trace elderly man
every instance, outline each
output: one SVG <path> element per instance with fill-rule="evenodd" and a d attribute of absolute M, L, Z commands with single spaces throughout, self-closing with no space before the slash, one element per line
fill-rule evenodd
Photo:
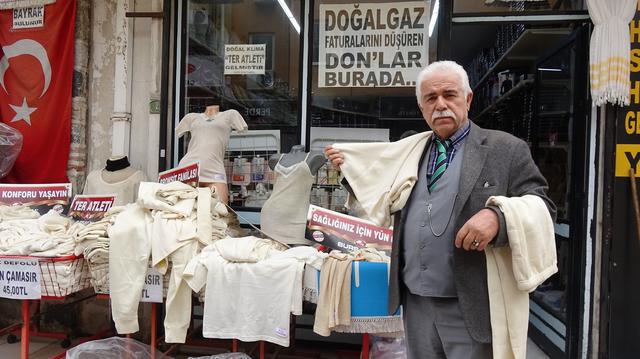
<path fill-rule="evenodd" d="M 496 247 L 508 245 L 504 215 L 498 207 L 488 207 L 484 204 L 490 196 L 518 197 L 529 194 L 539 196 L 547 207 L 551 217 L 555 216 L 555 206 L 546 195 L 547 183 L 534 163 L 527 145 L 524 141 L 504 132 L 479 128 L 467 118 L 473 96 L 465 70 L 455 62 L 442 61 L 432 63 L 421 71 L 417 79 L 416 96 L 423 116 L 434 135 L 427 138 L 417 157 L 417 178 L 405 203 L 392 214 L 395 227 L 390 277 L 389 310 L 394 313 L 399 304 L 403 304 L 408 358 L 492 358 L 492 333 L 487 282 L 487 267 L 484 250 L 489 245 Z M 345 157 L 345 152 L 336 145 L 326 147 L 325 152 L 335 168 L 345 167 L 353 158 Z M 359 175 L 356 182 L 380 180 Z M 349 187 L 357 186 L 347 177 Z M 399 172 L 407 166 L 398 166 Z"/>

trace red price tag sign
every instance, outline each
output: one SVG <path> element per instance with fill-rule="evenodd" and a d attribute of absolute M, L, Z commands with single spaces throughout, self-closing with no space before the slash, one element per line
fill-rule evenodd
<path fill-rule="evenodd" d="M 166 184 L 172 182 L 178 181 L 197 187 L 199 180 L 199 164 L 197 163 L 192 164 L 162 172 L 159 175 L 158 182 L 162 184 Z"/>
<path fill-rule="evenodd" d="M 70 183 L 64 183 L 60 184 L 0 184 L 0 204 L 5 205 L 21 205 L 28 206 L 43 214 L 52 209 L 56 210 L 62 213 L 66 211 L 66 208 L 69 204 L 72 191 L 72 187 Z"/>
<path fill-rule="evenodd" d="M 103 218 L 106 213 L 115 203 L 115 196 L 106 196 L 84 195 L 76 195 L 70 207 L 69 215 L 76 220 L 87 221 L 97 221 Z"/>

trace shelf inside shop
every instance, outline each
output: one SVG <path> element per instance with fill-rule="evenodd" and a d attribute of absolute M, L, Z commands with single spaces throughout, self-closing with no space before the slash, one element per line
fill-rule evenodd
<path fill-rule="evenodd" d="M 493 103 L 480 112 L 477 116 L 474 117 L 474 120 L 481 118 L 488 113 L 497 107 L 500 103 L 514 95 L 523 89 L 530 86 L 534 83 L 534 80 L 523 80 L 511 89 L 501 96 Z"/>

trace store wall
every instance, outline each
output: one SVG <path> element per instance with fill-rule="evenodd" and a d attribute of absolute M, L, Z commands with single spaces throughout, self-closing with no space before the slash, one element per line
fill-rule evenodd
<path fill-rule="evenodd" d="M 149 180 L 156 180 L 158 171 L 159 131 L 160 116 L 159 111 L 151 110 L 152 102 L 159 102 L 161 72 L 162 30 L 162 18 L 136 18 L 130 20 L 133 28 L 132 93 L 131 107 L 132 119 L 131 126 L 130 159 L 133 166 L 145 172 Z M 137 0 L 133 12 L 150 12 L 162 10 L 162 0 Z"/>
<path fill-rule="evenodd" d="M 132 46 L 130 102 L 131 106 L 131 131 L 129 151 L 129 159 L 132 166 L 145 172 L 150 180 L 156 179 L 158 170 L 159 122 L 159 112 L 150 110 L 152 101 L 158 101 L 160 92 L 161 46 L 162 25 L 160 18 L 129 18 L 128 23 L 132 30 L 133 37 L 128 44 Z M 92 1 L 92 12 L 90 48 L 88 92 L 89 114 L 87 126 L 88 149 L 87 172 L 102 169 L 106 160 L 110 155 L 113 138 L 111 117 L 114 103 L 114 82 L 116 51 L 119 51 L 116 32 L 116 13 L 118 0 Z M 109 325 L 109 300 L 93 299 L 80 305 L 77 328 L 86 333 L 94 333 Z M 162 0 L 131 0 L 128 11 L 137 12 L 162 11 Z M 149 306 L 141 306 L 140 319 L 142 323 L 148 322 L 150 315 Z M 149 327 L 141 324 L 141 334 L 143 338 L 148 336 Z"/>
<path fill-rule="evenodd" d="M 150 179 L 156 178 L 158 166 L 159 113 L 150 113 L 150 101 L 159 99 L 161 59 L 161 18 L 128 18 L 128 24 L 133 30 L 133 38 L 128 42 L 132 49 L 131 72 L 131 129 L 129 157 L 132 166 L 145 172 Z M 104 168 L 106 159 L 111 155 L 112 135 L 112 123 L 110 118 L 113 113 L 115 60 L 118 45 L 116 37 L 116 20 L 117 0 L 93 2 L 93 12 L 89 82 L 88 161 L 88 171 Z M 129 11 L 139 12 L 160 11 L 162 7 L 162 0 L 139 0 L 130 2 Z"/>
<path fill-rule="evenodd" d="M 600 353 L 608 353 L 609 358 L 624 358 L 637 357 L 640 352 L 640 308 L 637 304 L 640 300 L 640 288 L 637 284 L 640 273 L 640 235 L 637 215 L 634 209 L 634 201 L 640 201 L 640 195 L 633 193 L 631 186 L 630 169 L 634 170 L 636 187 L 640 188 L 638 177 L 640 154 L 640 7 L 630 25 L 630 61 L 630 105 L 620 108 L 614 107 L 616 116 L 607 119 L 615 122 L 615 128 L 605 135 L 615 139 L 615 147 L 609 155 L 611 168 L 604 172 L 609 175 L 612 186 L 608 187 L 612 199 L 610 231 L 605 231 L 605 244 L 609 253 L 608 262 L 603 260 L 603 270 L 609 270 L 603 280 L 603 288 L 606 292 L 609 308 L 603 309 L 604 321 L 608 326 L 601 335 L 602 339 Z"/>
<path fill-rule="evenodd" d="M 93 2 L 93 17 L 91 26 L 89 84 L 88 96 L 89 100 L 88 135 L 88 172 L 98 169 L 103 167 L 111 152 L 111 122 L 110 117 L 113 107 L 113 85 L 116 46 L 115 39 L 115 22 L 116 0 L 106 0 Z"/>

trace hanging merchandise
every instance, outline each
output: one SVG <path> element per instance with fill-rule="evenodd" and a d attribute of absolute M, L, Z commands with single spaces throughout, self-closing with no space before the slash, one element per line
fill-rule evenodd
<path fill-rule="evenodd" d="M 23 136 L 23 147 L 11 171 L 2 181 L 13 183 L 67 183 L 67 165 L 70 149 L 71 127 L 71 105 L 74 53 L 74 33 L 76 9 L 76 0 L 56 2 L 45 6 L 28 21 L 14 19 L 14 10 L 0 10 L 0 80 L 0 115 L 1 121 L 19 130 Z"/>
<path fill-rule="evenodd" d="M 232 161 L 228 158 L 225 157 L 223 163 L 225 171 L 225 174 L 226 178 L 232 178 L 232 169 L 233 165 Z"/>
<path fill-rule="evenodd" d="M 182 272 L 187 263 L 200 252 L 200 248 L 225 236 L 226 225 L 223 217 L 228 213 L 217 197 L 209 188 L 195 188 L 180 182 L 174 182 L 164 185 L 155 183 L 143 182 L 140 186 L 138 200 L 135 204 L 127 206 L 107 231 L 110 239 L 109 256 L 109 287 L 113 317 L 118 333 L 122 334 L 138 332 L 137 309 L 150 255 L 154 268 L 164 275 L 171 265 L 171 274 L 166 303 L 167 309 L 164 323 L 167 343 L 184 343 L 191 315 L 191 291 L 182 277 Z"/>
<path fill-rule="evenodd" d="M 251 163 L 248 162 L 246 158 L 236 157 L 233 162 L 232 183 L 233 185 L 246 186 L 250 184 Z"/>
<path fill-rule="evenodd" d="M 341 212 L 346 210 L 345 206 L 347 199 L 348 193 L 345 189 L 341 188 L 335 188 L 333 191 L 331 200 L 331 204 L 330 209 L 332 210 Z"/>
<path fill-rule="evenodd" d="M 339 173 L 336 169 L 331 166 L 327 166 L 327 184 L 332 185 L 338 185 L 339 183 Z"/>
<path fill-rule="evenodd" d="M 251 164 L 251 181 L 253 182 L 260 183 L 265 181 L 265 158 L 257 156 L 252 159 Z"/>
<path fill-rule="evenodd" d="M 219 240 L 208 246 L 196 257 L 190 260 L 184 271 L 184 278 L 194 291 L 200 291 L 206 283 L 203 324 L 203 338 L 237 339 L 247 341 L 265 340 L 285 347 L 289 346 L 290 330 L 290 314 L 298 315 L 302 314 L 303 280 L 303 271 L 306 264 L 318 269 L 322 267 L 322 259 L 327 255 L 311 247 L 297 247 L 283 251 L 278 243 L 266 239 L 248 236 L 240 238 L 227 238 Z M 267 311 L 263 303 L 269 303 Z"/>
<path fill-rule="evenodd" d="M 328 336 L 332 332 L 357 333 L 398 333 L 403 331 L 403 325 L 400 313 L 388 314 L 387 300 L 383 294 L 388 291 L 388 264 L 390 259 L 384 252 L 378 251 L 373 248 L 365 248 L 349 254 L 333 250 L 324 261 L 320 273 L 319 290 L 313 330 L 319 335 Z"/>
<path fill-rule="evenodd" d="M 328 193 L 325 189 L 320 187 L 312 188 L 310 200 L 310 204 L 325 208 L 328 208 L 329 204 L 329 198 Z"/>
<path fill-rule="evenodd" d="M 593 103 L 598 106 L 608 103 L 621 106 L 629 105 L 630 83 L 630 37 L 629 24 L 635 15 L 637 4 L 637 0 L 586 0 L 589 14 L 595 26 L 591 37 L 589 58 L 590 68 L 591 95 Z"/>

